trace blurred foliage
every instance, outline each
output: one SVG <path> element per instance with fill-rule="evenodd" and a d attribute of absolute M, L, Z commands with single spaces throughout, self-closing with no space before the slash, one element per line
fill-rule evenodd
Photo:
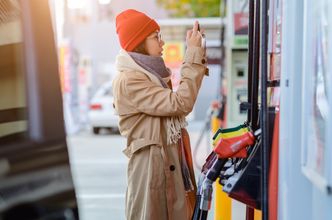
<path fill-rule="evenodd" d="M 158 4 L 168 11 L 171 17 L 219 17 L 220 15 L 220 4 L 221 0 L 156 0 Z"/>

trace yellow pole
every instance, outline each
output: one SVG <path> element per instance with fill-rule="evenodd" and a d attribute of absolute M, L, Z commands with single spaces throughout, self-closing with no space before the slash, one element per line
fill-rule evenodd
<path fill-rule="evenodd" d="M 259 210 L 255 209 L 254 212 L 254 220 L 261 220 L 262 218 L 262 212 Z"/>
<path fill-rule="evenodd" d="M 215 206 L 214 219 L 217 220 L 231 220 L 231 200 L 228 196 L 227 194 L 222 191 L 222 187 L 219 183 L 219 179 L 218 179 L 215 184 Z M 214 115 L 212 115 L 211 120 L 211 130 L 214 134 L 219 128 L 219 122 L 218 118 Z"/>
<path fill-rule="evenodd" d="M 216 182 L 215 187 L 215 210 L 214 220 L 231 220 L 231 200 L 228 196 L 227 194 L 222 191 L 222 187 L 218 182 L 217 184 Z"/>

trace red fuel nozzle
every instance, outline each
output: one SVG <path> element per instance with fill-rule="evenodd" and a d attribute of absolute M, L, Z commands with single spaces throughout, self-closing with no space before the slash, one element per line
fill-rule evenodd
<path fill-rule="evenodd" d="M 247 156 L 247 153 L 245 147 L 253 144 L 255 140 L 253 133 L 249 131 L 241 135 L 229 138 L 221 138 L 217 144 L 214 150 L 218 155 L 219 158 L 232 158 L 230 157 L 237 158 L 243 158 Z"/>

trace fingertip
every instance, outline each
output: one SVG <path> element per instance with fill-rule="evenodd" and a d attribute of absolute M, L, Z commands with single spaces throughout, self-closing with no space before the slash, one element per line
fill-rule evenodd
<path fill-rule="evenodd" d="M 198 23 L 197 19 L 194 23 L 193 29 L 194 31 L 198 31 Z"/>

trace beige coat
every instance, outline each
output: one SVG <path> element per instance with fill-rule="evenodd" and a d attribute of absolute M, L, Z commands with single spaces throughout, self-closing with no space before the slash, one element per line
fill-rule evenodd
<path fill-rule="evenodd" d="M 118 73 L 113 82 L 114 104 L 120 118 L 119 127 L 121 134 L 127 138 L 127 146 L 124 152 L 129 157 L 128 171 L 127 169 L 128 185 L 126 195 L 126 216 L 128 220 L 183 220 L 190 219 L 191 215 L 186 208 L 185 192 L 180 168 L 177 145 L 167 145 L 164 118 L 170 116 L 186 115 L 191 112 L 197 96 L 204 74 L 208 69 L 204 66 L 203 51 L 201 48 L 195 47 L 187 50 L 184 63 L 181 70 L 182 79 L 177 91 L 173 92 L 169 89 L 163 88 L 157 77 L 147 71 L 135 63 L 126 51 L 121 50 L 117 58 L 117 65 Z"/>

